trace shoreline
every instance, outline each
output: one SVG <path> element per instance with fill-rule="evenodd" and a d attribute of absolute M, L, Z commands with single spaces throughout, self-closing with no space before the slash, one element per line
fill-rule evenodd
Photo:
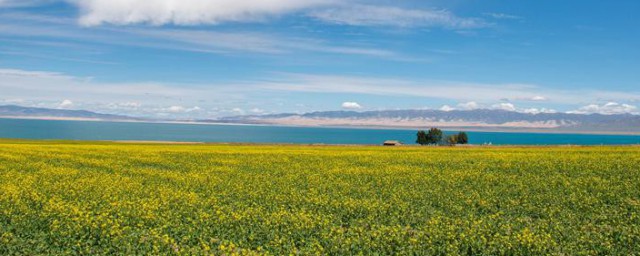
<path fill-rule="evenodd" d="M 187 141 L 174 141 L 132 140 L 77 140 L 55 139 L 32 139 L 10 138 L 0 138 L 0 144 L 52 144 L 91 145 L 95 144 L 110 145 L 156 145 L 160 146 L 164 145 L 187 146 L 246 146 L 269 147 L 277 146 L 288 147 L 362 147 L 385 148 L 391 149 L 402 148 L 406 149 L 408 148 L 415 149 L 419 148 L 428 149 L 467 149 L 490 148 L 586 148 L 609 147 L 618 147 L 622 148 L 635 147 L 640 147 L 640 144 L 621 144 L 617 145 L 605 144 L 591 145 L 569 144 L 545 145 L 509 144 L 490 144 L 468 144 L 451 146 L 447 146 L 408 144 L 404 144 L 397 146 L 387 146 L 380 144 L 336 144 L 314 143 L 260 143 L 238 142 L 209 142 Z"/>

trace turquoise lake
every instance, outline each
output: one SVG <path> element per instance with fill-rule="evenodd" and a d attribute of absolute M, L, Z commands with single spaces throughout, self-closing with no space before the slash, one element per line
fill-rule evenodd
<path fill-rule="evenodd" d="M 318 143 L 329 144 L 380 144 L 386 140 L 398 140 L 408 144 L 414 144 L 417 130 L 377 129 L 326 128 L 237 125 L 208 125 L 186 124 L 142 123 L 112 122 L 65 121 L 7 119 L 0 119 L 0 138 L 41 139 L 84 140 L 128 140 L 161 141 L 216 142 L 245 143 L 283 143 L 306 144 Z M 581 145 L 607 145 L 640 144 L 640 136 L 630 135 L 596 135 L 574 134 L 518 133 L 488 132 L 468 132 L 470 143 L 477 144 L 490 143 L 496 145 L 564 145 L 568 144 Z"/>

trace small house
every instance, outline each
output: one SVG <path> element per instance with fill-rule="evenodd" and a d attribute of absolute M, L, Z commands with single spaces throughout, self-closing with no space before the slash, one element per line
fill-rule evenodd
<path fill-rule="evenodd" d="M 400 146 L 403 144 L 399 141 L 395 140 L 388 140 L 383 143 L 384 146 Z"/>

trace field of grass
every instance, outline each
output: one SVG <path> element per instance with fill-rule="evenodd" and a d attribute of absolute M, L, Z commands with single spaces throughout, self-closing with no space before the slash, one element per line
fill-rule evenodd
<path fill-rule="evenodd" d="M 394 148 L 372 147 L 216 145 L 159 145 L 17 141 L 0 141 L 0 255 L 73 254 L 91 255 L 104 254 L 271 254 L 326 254 L 335 255 L 366 254 L 455 255 L 482 254 L 629 255 L 640 252 L 640 147 L 459 148 L 407 147 Z"/>

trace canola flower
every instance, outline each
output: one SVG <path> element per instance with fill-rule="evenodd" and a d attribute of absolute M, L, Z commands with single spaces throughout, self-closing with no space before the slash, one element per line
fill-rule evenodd
<path fill-rule="evenodd" d="M 367 147 L 219 145 L 137 145 L 89 142 L 85 143 L 24 141 L 0 140 L 0 255 L 105 255 L 109 254 L 184 255 L 389 255 L 632 255 L 640 252 L 640 147 L 440 148 L 401 147 L 397 148 Z"/>

